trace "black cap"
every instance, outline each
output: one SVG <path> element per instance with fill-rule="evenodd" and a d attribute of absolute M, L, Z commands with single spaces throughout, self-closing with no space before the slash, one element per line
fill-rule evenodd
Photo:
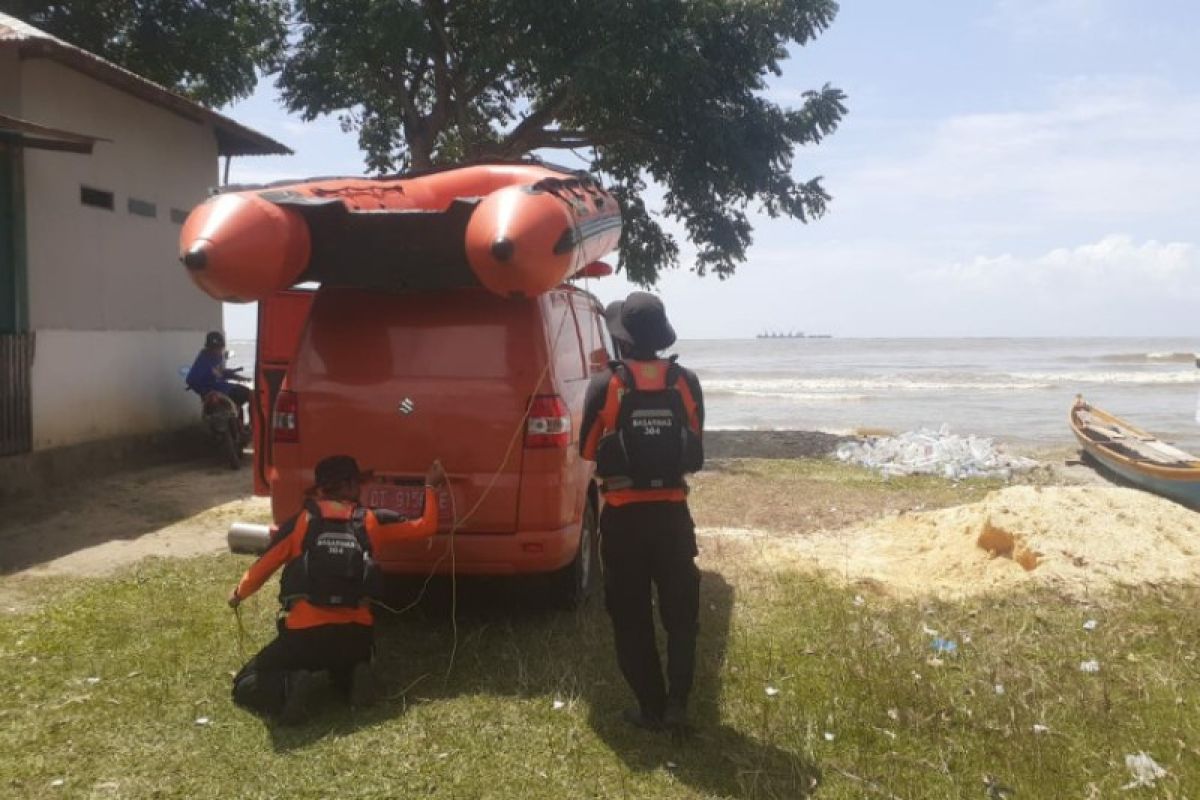
<path fill-rule="evenodd" d="M 611 335 L 638 350 L 660 351 L 669 347 L 676 342 L 676 335 L 667 318 L 663 304 L 659 298 L 647 292 L 632 292 L 625 300 L 612 303 L 604 311 Z"/>
<path fill-rule="evenodd" d="M 224 347 L 226 343 L 223 333 L 219 331 L 212 331 L 207 334 L 205 340 L 205 349 L 209 348 Z"/>
<path fill-rule="evenodd" d="M 317 488 L 324 489 L 334 488 L 348 482 L 362 479 L 362 474 L 356 461 L 353 457 L 346 455 L 337 455 L 324 458 L 316 465 L 314 475 Z"/>

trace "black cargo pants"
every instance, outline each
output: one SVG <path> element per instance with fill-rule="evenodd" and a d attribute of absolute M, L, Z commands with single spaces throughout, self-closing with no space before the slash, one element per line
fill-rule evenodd
<path fill-rule="evenodd" d="M 619 667 L 639 702 L 643 715 L 660 718 L 668 705 L 685 708 L 694 678 L 699 605 L 699 571 L 694 561 L 697 551 L 693 520 L 685 502 L 649 502 L 605 507 L 600 518 L 601 542 L 606 607 L 612 621 Z M 667 635 L 667 672 L 665 680 L 656 643 L 651 591 L 652 584 L 657 590 L 660 620 Z"/>
<path fill-rule="evenodd" d="M 371 626 L 351 623 L 321 625 L 309 628 L 291 629 L 284 627 L 281 620 L 278 635 L 242 668 L 234 678 L 232 696 L 235 703 L 250 710 L 266 714 L 275 714 L 281 710 L 287 695 L 287 673 L 299 670 L 318 671 L 329 670 L 332 685 L 349 695 L 354 667 L 361 662 L 369 662 L 373 654 L 373 630 Z"/>

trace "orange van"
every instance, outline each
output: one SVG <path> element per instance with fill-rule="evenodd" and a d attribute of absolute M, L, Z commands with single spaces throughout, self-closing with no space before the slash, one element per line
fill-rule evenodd
<path fill-rule="evenodd" d="M 502 575 L 554 574 L 556 590 L 566 602 L 579 603 L 592 591 L 597 572 L 599 499 L 591 463 L 579 458 L 577 445 L 586 388 L 593 373 L 604 368 L 614 352 L 599 302 L 588 292 L 566 285 L 533 298 L 502 298 L 477 287 L 410 293 L 335 287 L 283 291 L 260 304 L 255 412 L 256 492 L 270 494 L 276 524 L 298 511 L 318 460 L 332 454 L 347 453 L 374 473 L 364 484 L 362 501 L 409 515 L 419 515 L 424 471 L 435 457 L 443 462 L 450 479 L 440 498 L 441 532 L 432 540 L 400 543 L 376 555 L 385 571 L 403 574 L 444 573 Z"/>

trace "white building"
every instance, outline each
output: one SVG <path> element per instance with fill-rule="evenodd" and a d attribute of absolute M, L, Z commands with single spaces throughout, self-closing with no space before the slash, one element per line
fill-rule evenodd
<path fill-rule="evenodd" d="M 219 183 L 219 157 L 291 153 L 285 146 L 98 57 L 0 13 L 0 466 L 18 456 L 93 442 L 128 440 L 196 424 L 199 399 L 183 390 L 178 368 L 191 363 L 207 331 L 221 327 L 222 306 L 196 289 L 177 260 L 179 230 L 185 215 Z"/>

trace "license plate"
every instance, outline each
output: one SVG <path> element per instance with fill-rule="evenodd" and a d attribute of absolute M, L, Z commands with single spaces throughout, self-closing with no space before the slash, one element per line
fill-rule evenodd
<path fill-rule="evenodd" d="M 378 483 L 364 487 L 361 497 L 362 503 L 368 507 L 387 509 L 395 512 L 408 519 L 417 519 L 422 515 L 424 508 L 425 487 L 423 485 Z M 439 523 L 439 530 L 448 530 L 452 523 L 451 514 L 452 510 L 448 490 L 444 487 L 437 490 Z"/>

